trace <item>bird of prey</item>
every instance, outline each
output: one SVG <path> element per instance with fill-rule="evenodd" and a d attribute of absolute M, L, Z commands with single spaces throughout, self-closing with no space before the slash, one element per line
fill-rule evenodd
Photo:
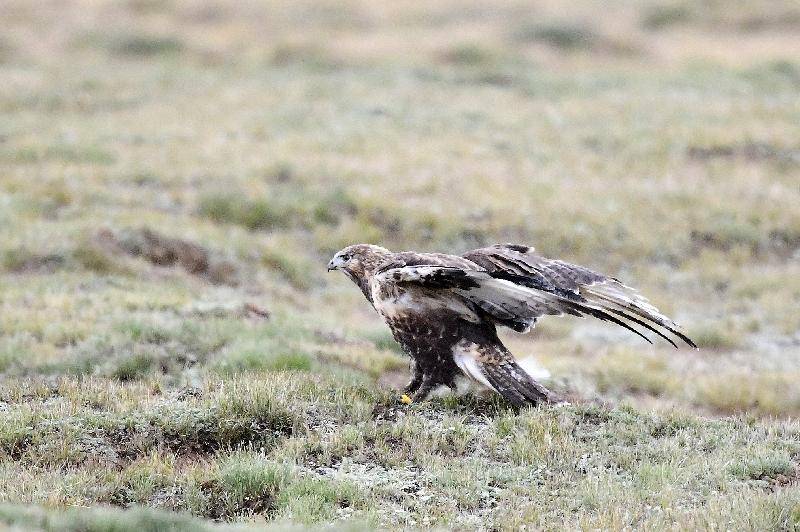
<path fill-rule="evenodd" d="M 558 402 L 557 396 L 532 378 L 517 362 L 498 337 L 497 326 L 504 326 L 521 333 L 527 332 L 542 315 L 589 316 L 621 326 L 650 341 L 636 326 L 649 330 L 677 347 L 670 335 L 696 348 L 695 344 L 679 328 L 633 289 L 614 279 L 580 266 L 538 255 L 529 246 L 510 244 L 495 245 L 470 251 L 460 256 L 436 253 L 392 252 L 377 245 L 355 244 L 338 251 L 328 264 L 328 271 L 341 270 L 355 283 L 390 328 L 394 338 L 411 358 L 412 376 L 403 397 L 415 401 L 424 400 L 439 384 L 455 388 L 455 378 L 461 374 L 497 392 L 517 407 L 545 402 Z"/>

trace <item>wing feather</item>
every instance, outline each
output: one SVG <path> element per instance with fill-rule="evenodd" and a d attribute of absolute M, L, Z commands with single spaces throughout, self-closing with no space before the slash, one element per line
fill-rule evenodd
<path fill-rule="evenodd" d="M 620 326 L 651 342 L 634 324 L 654 333 L 676 347 L 676 343 L 667 335 L 671 334 L 693 347 L 697 346 L 691 339 L 679 330 L 679 326 L 655 307 L 635 290 L 614 279 L 580 266 L 535 255 L 530 248 L 516 245 L 501 245 L 472 251 L 461 257 L 437 254 L 398 254 L 401 260 L 396 260 L 378 273 L 387 280 L 404 283 L 413 282 L 432 289 L 453 289 L 470 301 L 500 325 L 505 325 L 519 332 L 526 332 L 540 316 L 549 315 L 591 316 Z"/>
<path fill-rule="evenodd" d="M 518 322 L 530 322 L 543 315 L 557 315 L 570 314 L 576 316 L 588 315 L 622 326 L 652 343 L 646 336 L 631 326 L 600 308 L 596 308 L 578 296 L 569 297 L 544 291 L 524 285 L 525 278 L 516 279 L 519 283 L 512 282 L 513 276 L 504 273 L 500 279 L 491 273 L 477 270 L 467 271 L 456 268 L 433 266 L 410 266 L 385 270 L 378 277 L 379 282 L 411 283 L 433 289 L 450 289 L 484 310 L 489 312 L 496 307 L 501 311 L 491 315 L 497 319 L 506 320 L 508 315 L 513 315 Z"/>
<path fill-rule="evenodd" d="M 674 341 L 666 335 L 670 333 L 696 349 L 696 344 L 680 330 L 677 324 L 662 313 L 635 290 L 614 279 L 580 266 L 563 261 L 545 258 L 533 253 L 533 249 L 518 245 L 507 244 L 478 249 L 466 253 L 463 257 L 477 264 L 495 277 L 509 280 L 517 284 L 551 293 L 566 301 L 573 301 L 581 312 L 622 326 L 643 337 L 643 334 L 630 326 L 630 322 L 653 332 L 677 347 Z"/>

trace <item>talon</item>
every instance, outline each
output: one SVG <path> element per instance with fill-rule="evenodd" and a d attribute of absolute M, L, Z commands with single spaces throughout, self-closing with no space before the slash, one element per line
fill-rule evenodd
<path fill-rule="evenodd" d="M 402 394 L 401 398 L 400 399 L 402 403 L 407 404 L 407 405 L 412 403 L 414 401 L 406 394 Z"/>

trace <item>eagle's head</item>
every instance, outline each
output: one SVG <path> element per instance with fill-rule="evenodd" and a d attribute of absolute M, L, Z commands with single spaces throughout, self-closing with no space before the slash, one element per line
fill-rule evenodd
<path fill-rule="evenodd" d="M 356 282 L 372 272 L 382 263 L 391 256 L 391 252 L 383 247 L 369 244 L 356 244 L 347 247 L 337 252 L 329 262 L 327 267 L 328 271 L 337 270 L 341 270 Z"/>

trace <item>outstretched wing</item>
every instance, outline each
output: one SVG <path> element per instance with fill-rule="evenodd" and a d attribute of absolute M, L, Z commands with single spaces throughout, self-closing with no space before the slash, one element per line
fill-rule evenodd
<path fill-rule="evenodd" d="M 533 249 L 522 245 L 505 244 L 478 249 L 465 253 L 462 257 L 484 268 L 494 278 L 507 280 L 517 285 L 531 288 L 552 294 L 579 312 L 616 323 L 642 336 L 640 332 L 631 327 L 630 323 L 638 325 L 655 333 L 676 347 L 675 343 L 666 333 L 670 333 L 693 347 L 697 347 L 693 341 L 680 331 L 677 324 L 658 310 L 634 289 L 623 284 L 618 280 L 598 273 L 583 267 L 558 260 L 548 259 L 533 253 Z"/>
<path fill-rule="evenodd" d="M 531 326 L 539 316 L 558 315 L 590 316 L 622 326 L 652 343 L 649 338 L 630 324 L 636 324 L 654 332 L 676 347 L 676 343 L 656 327 L 661 327 L 695 347 L 694 343 L 677 329 L 677 325 L 659 312 L 632 289 L 614 280 L 581 267 L 558 261 L 553 261 L 519 251 L 520 247 L 498 246 L 468 253 L 462 258 L 468 260 L 468 268 L 455 266 L 423 265 L 392 267 L 382 270 L 378 275 L 387 281 L 397 283 L 412 283 L 432 289 L 448 289 L 460 295 L 478 307 L 495 322 L 521 332 Z"/>

